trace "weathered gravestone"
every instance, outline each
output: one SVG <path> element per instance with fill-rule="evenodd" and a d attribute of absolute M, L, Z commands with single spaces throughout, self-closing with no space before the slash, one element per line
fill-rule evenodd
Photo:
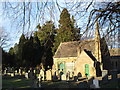
<path fill-rule="evenodd" d="M 106 82 L 107 80 L 108 82 L 108 70 L 102 70 L 102 80 Z"/>
<path fill-rule="evenodd" d="M 46 73 L 46 80 L 52 80 L 52 74 L 51 70 L 47 70 Z"/>

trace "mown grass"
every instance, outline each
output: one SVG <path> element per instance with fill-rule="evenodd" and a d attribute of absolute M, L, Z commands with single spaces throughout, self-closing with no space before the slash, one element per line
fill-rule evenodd
<path fill-rule="evenodd" d="M 2 88 L 32 88 L 32 81 L 29 79 L 23 78 L 19 78 L 13 77 L 13 78 L 9 76 L 3 76 L 2 83 Z M 51 82 L 53 81 L 42 81 L 42 87 L 45 88 L 80 88 L 82 84 L 79 84 L 79 86 L 73 82 L 68 83 L 63 81 Z M 118 80 L 110 81 L 106 83 L 104 83 L 101 85 L 99 86 L 102 88 L 120 88 L 120 79 Z"/>
<path fill-rule="evenodd" d="M 28 79 L 22 78 L 24 79 L 14 78 L 10 78 L 8 75 L 8 78 L 6 78 L 2 79 L 2 88 L 30 88 L 31 86 L 31 81 Z"/>
<path fill-rule="evenodd" d="M 101 88 L 120 88 L 120 80 L 113 80 L 115 81 L 110 81 L 106 83 L 101 85 Z"/>

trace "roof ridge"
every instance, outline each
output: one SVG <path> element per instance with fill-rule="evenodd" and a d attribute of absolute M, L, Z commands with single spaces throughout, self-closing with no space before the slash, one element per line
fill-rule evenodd
<path fill-rule="evenodd" d="M 74 41 L 62 42 L 62 44 L 69 43 L 80 42 L 82 40 L 78 41 Z"/>
<path fill-rule="evenodd" d="M 79 42 L 84 41 L 90 41 L 95 39 L 90 39 L 88 40 L 84 40 L 74 41 L 62 42 L 61 41 L 62 44 L 69 43 Z"/>

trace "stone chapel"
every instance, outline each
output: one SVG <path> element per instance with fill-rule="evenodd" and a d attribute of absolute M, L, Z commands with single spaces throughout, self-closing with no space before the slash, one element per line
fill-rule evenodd
<path fill-rule="evenodd" d="M 65 42 L 61 42 L 53 58 L 53 68 L 56 72 L 57 76 L 60 71 L 62 71 L 64 76 L 69 71 L 71 74 L 74 73 L 74 76 L 77 76 L 79 72 L 80 73 L 82 77 L 98 76 L 102 76 L 101 75 L 102 70 L 109 70 L 111 69 L 110 56 L 109 50 L 104 37 L 102 39 L 100 36 L 99 30 L 99 26 L 98 22 L 96 22 L 96 26 L 94 39 L 86 40 L 75 41 Z"/>

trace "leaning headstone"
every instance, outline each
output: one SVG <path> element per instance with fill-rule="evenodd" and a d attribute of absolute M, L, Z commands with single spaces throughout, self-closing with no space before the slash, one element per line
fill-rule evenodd
<path fill-rule="evenodd" d="M 52 80 L 52 75 L 51 70 L 47 70 L 46 73 L 46 79 L 48 80 Z"/>
<path fill-rule="evenodd" d="M 108 70 L 103 70 L 102 73 L 102 80 L 106 82 L 107 80 L 108 82 Z"/>

